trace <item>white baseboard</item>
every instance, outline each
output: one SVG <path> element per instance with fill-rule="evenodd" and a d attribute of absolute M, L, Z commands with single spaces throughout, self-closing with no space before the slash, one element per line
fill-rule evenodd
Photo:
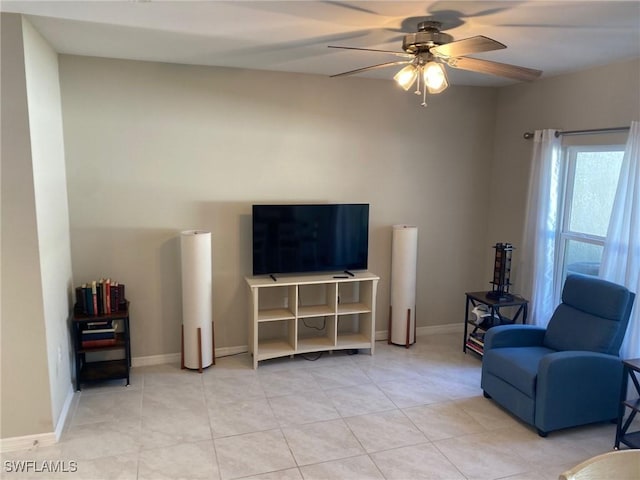
<path fill-rule="evenodd" d="M 54 431 L 45 433 L 28 435 L 16 437 L 11 437 L 0 439 L 0 453 L 22 450 L 27 450 L 36 447 L 43 447 L 55 445 L 59 441 L 69 416 L 74 397 L 74 388 L 70 383 L 68 392 Z"/>
<path fill-rule="evenodd" d="M 457 323 L 453 324 L 449 324 L 430 326 L 416 327 L 416 333 L 418 336 L 425 335 L 452 334 L 462 334 L 464 327 L 464 323 Z M 388 340 L 388 330 L 379 330 L 381 331 L 376 331 L 375 338 L 377 341 L 382 340 Z"/>
<path fill-rule="evenodd" d="M 181 358 L 181 353 L 175 353 L 158 355 L 139 357 L 132 357 L 132 367 L 138 367 L 156 365 L 180 362 Z M 215 354 L 217 358 L 248 352 L 248 345 L 240 345 L 242 346 L 216 348 Z"/>
<path fill-rule="evenodd" d="M 453 324 L 435 325 L 433 326 L 417 327 L 417 335 L 427 335 L 450 334 L 462 334 L 464 330 L 464 323 L 457 323 Z"/>
<path fill-rule="evenodd" d="M 34 447 L 43 447 L 55 445 L 57 441 L 55 432 L 48 432 L 46 433 L 29 435 L 17 437 L 12 437 L 0 439 L 0 452 L 3 453 L 21 450 L 27 450 Z"/>
<path fill-rule="evenodd" d="M 54 432 L 56 440 L 57 441 L 59 440 L 62 434 L 64 428 L 68 419 L 70 419 L 69 415 L 74 398 L 74 385 L 70 384 L 66 398 Z"/>
<path fill-rule="evenodd" d="M 181 353 L 172 353 L 170 354 L 154 355 L 150 356 L 136 357 L 132 357 L 132 367 L 139 367 L 173 363 L 180 362 L 181 357 Z"/>
<path fill-rule="evenodd" d="M 141 357 L 134 357 L 132 360 L 132 367 L 138 367 L 180 362 L 180 353 L 167 354 Z M 450 324 L 420 327 L 417 328 L 417 335 L 457 334 L 463 332 L 464 323 L 458 323 L 456 324 Z M 216 348 L 216 358 L 239 354 L 248 352 L 248 345 L 240 345 L 240 346 Z M 375 331 L 375 341 L 386 340 L 388 337 L 388 330 Z"/>
<path fill-rule="evenodd" d="M 155 365 L 180 362 L 181 353 L 173 353 L 167 354 L 132 358 L 132 367 L 138 367 Z M 458 333 L 462 334 L 464 326 L 463 322 L 462 323 L 451 324 L 417 327 L 417 335 L 457 334 Z M 239 354 L 248 352 L 248 345 L 241 345 L 240 346 L 216 348 L 216 358 Z M 388 334 L 387 330 L 376 331 L 375 336 L 375 341 L 387 340 Z"/>

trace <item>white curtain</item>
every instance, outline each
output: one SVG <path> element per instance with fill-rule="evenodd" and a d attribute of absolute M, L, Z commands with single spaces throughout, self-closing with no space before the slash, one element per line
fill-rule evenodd
<path fill-rule="evenodd" d="M 536 130 L 534 136 L 534 141 L 523 241 L 520 257 L 521 268 L 517 279 L 524 296 L 529 296 L 530 303 L 528 323 L 546 326 L 555 308 L 554 295 L 554 275 L 556 236 L 558 231 L 560 182 L 561 141 L 555 134 L 555 130 Z"/>
<path fill-rule="evenodd" d="M 600 274 L 603 278 L 625 286 L 637 295 L 624 342 L 621 349 L 621 358 L 640 358 L 640 223 L 640 125 L 639 121 L 633 121 L 631 126 L 622 162 L 619 180 L 604 248 Z"/>

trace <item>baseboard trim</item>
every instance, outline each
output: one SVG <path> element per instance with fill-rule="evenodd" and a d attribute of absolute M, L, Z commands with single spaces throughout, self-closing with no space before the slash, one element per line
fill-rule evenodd
<path fill-rule="evenodd" d="M 455 323 L 453 324 L 449 324 L 439 325 L 420 327 L 417 328 L 417 335 L 427 335 L 450 334 L 462 334 L 464 330 L 464 323 Z"/>
<path fill-rule="evenodd" d="M 137 357 L 132 357 L 132 367 L 139 367 L 156 365 L 180 362 L 181 358 L 181 352 L 168 354 Z M 215 354 L 217 358 L 248 352 L 248 345 L 240 345 L 242 346 L 216 348 Z"/>
<path fill-rule="evenodd" d="M 180 362 L 181 357 L 181 353 L 170 353 L 172 354 L 153 355 L 149 356 L 137 357 L 132 357 L 132 367 L 140 367 Z"/>
<path fill-rule="evenodd" d="M 68 392 L 55 429 L 54 434 L 57 442 L 59 440 L 62 434 L 67 421 L 70 418 L 69 415 L 74 398 L 74 388 L 73 384 L 69 384 Z"/>
<path fill-rule="evenodd" d="M 70 383 L 68 392 L 54 431 L 45 433 L 28 435 L 16 437 L 11 437 L 0 439 L 0 453 L 11 452 L 21 450 L 27 450 L 36 447 L 45 447 L 55 445 L 60 439 L 69 416 L 74 397 L 74 392 L 73 385 Z"/>
<path fill-rule="evenodd" d="M 241 346 L 230 347 L 216 348 L 216 358 L 246 353 L 249 352 L 248 345 L 239 345 Z"/>
<path fill-rule="evenodd" d="M 3 453 L 21 450 L 27 450 L 34 447 L 43 447 L 56 445 L 57 441 L 55 432 L 48 432 L 46 433 L 29 435 L 17 437 L 12 437 L 0 439 L 0 452 Z"/>
<path fill-rule="evenodd" d="M 181 353 L 172 353 L 170 354 L 157 355 L 132 358 L 132 367 L 139 367 L 180 362 Z M 418 327 L 416 330 L 417 335 L 459 334 L 463 333 L 464 323 L 457 323 L 455 324 L 449 324 L 430 326 Z M 248 345 L 240 345 L 240 346 L 216 348 L 216 358 L 245 353 L 248 352 Z M 375 336 L 375 341 L 387 340 L 388 334 L 387 330 L 376 331 Z"/>
<path fill-rule="evenodd" d="M 418 336 L 423 335 L 456 334 L 462 334 L 464 327 L 464 323 L 456 323 L 450 324 L 418 327 L 416 329 L 416 333 Z M 380 331 L 376 331 L 375 337 L 376 341 L 384 340 L 388 340 L 388 330 L 382 330 Z"/>

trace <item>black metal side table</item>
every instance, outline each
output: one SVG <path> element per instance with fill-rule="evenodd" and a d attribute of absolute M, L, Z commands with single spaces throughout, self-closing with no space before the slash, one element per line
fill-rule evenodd
<path fill-rule="evenodd" d="M 89 315 L 78 312 L 75 308 L 71 319 L 76 369 L 76 390 L 80 392 L 82 383 L 102 381 L 114 379 L 126 379 L 126 385 L 130 384 L 131 351 L 130 338 L 129 301 L 125 300 L 125 303 L 121 305 L 121 309 L 113 313 L 98 315 Z M 91 346 L 83 345 L 82 335 L 89 323 L 122 323 L 115 333 L 115 328 L 113 342 L 106 342 L 102 345 Z M 121 349 L 123 358 L 112 360 L 87 361 L 86 354 L 104 351 L 113 351 Z"/>
<path fill-rule="evenodd" d="M 618 449 L 621 443 L 631 448 L 636 449 L 640 449 L 640 431 L 627 432 L 636 415 L 640 410 L 640 358 L 623 361 L 624 372 L 620 395 L 620 399 L 616 433 L 614 448 Z M 635 391 L 638 397 L 627 399 L 628 382 L 629 378 L 632 380 Z M 626 409 L 630 410 L 628 417 L 624 420 Z"/>
<path fill-rule="evenodd" d="M 481 292 L 465 292 L 466 298 L 463 346 L 464 353 L 469 349 L 482 356 L 483 354 L 484 336 L 484 332 L 493 326 L 516 323 L 520 320 L 522 324 L 526 323 L 528 311 L 528 300 L 519 295 L 511 294 L 503 298 L 496 298 L 492 296 L 492 292 L 483 291 Z M 488 319 L 481 325 L 476 324 L 469 318 L 470 306 L 475 307 L 481 304 L 488 306 Z M 500 310 L 505 307 L 518 307 L 512 318 L 505 316 Z M 471 333 L 467 333 L 469 324 L 473 324 L 473 329 Z"/>

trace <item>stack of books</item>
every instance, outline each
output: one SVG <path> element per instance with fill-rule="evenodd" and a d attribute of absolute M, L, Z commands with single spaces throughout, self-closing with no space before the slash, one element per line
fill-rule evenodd
<path fill-rule="evenodd" d="M 110 279 L 102 279 L 86 283 L 75 288 L 76 296 L 75 313 L 87 315 L 107 315 L 126 310 L 125 285 Z"/>
<path fill-rule="evenodd" d="M 485 333 L 476 331 L 471 333 L 468 338 L 466 342 L 466 347 L 483 356 L 484 342 L 484 337 Z"/>
<path fill-rule="evenodd" d="M 116 342 L 116 331 L 111 320 L 107 321 L 89 322 L 84 324 L 84 328 L 81 333 L 81 342 L 82 348 L 93 348 L 114 345 Z"/>

